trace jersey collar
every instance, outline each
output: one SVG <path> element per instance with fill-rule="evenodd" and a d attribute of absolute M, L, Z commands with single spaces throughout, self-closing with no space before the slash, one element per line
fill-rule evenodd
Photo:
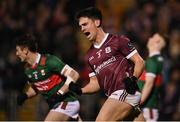
<path fill-rule="evenodd" d="M 38 64 L 40 60 L 41 54 L 37 53 L 37 57 L 35 63 L 37 63 Z"/>
<path fill-rule="evenodd" d="M 95 45 L 94 43 L 94 48 L 100 48 L 102 45 L 106 40 L 109 34 L 110 33 L 106 33 L 105 37 L 104 38 L 100 44 L 99 45 Z"/>
<path fill-rule="evenodd" d="M 159 55 L 160 53 L 160 51 L 155 51 L 157 52 L 153 52 L 149 54 L 149 57 L 151 57 L 155 55 Z"/>
<path fill-rule="evenodd" d="M 38 64 L 40 60 L 41 56 L 41 54 L 37 53 L 37 57 L 34 64 L 32 65 L 32 69 L 34 69 Z"/>

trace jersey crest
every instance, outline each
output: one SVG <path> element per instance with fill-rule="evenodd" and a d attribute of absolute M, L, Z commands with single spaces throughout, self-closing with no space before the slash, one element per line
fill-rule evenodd
<path fill-rule="evenodd" d="M 111 51 L 111 46 L 110 48 L 109 46 L 105 48 L 105 53 L 110 53 Z"/>

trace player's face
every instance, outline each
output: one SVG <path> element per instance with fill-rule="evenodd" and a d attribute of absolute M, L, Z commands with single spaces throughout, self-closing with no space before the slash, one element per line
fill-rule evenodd
<path fill-rule="evenodd" d="M 151 38 L 153 37 L 149 38 L 147 45 L 148 50 L 153 44 L 153 38 Z"/>
<path fill-rule="evenodd" d="M 91 41 L 94 41 L 96 39 L 97 33 L 97 26 L 98 26 L 96 21 L 98 20 L 93 20 L 87 17 L 80 17 L 79 20 L 79 24 L 80 28 L 83 33 L 87 38 L 88 39 Z"/>
<path fill-rule="evenodd" d="M 16 46 L 16 54 L 18 57 L 19 59 L 20 57 L 21 62 L 25 62 L 27 58 L 28 49 L 27 48 L 23 48 L 19 46 Z"/>
<path fill-rule="evenodd" d="M 147 46 L 149 48 L 154 47 L 158 39 L 158 38 L 157 34 L 154 34 L 153 36 L 149 38 Z"/>

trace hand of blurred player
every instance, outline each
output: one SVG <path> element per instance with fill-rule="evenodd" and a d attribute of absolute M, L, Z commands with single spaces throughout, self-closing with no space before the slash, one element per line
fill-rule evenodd
<path fill-rule="evenodd" d="M 60 102 L 58 101 L 62 101 L 63 95 L 61 93 L 57 92 L 57 93 L 53 95 L 52 100 Z"/>
<path fill-rule="evenodd" d="M 54 108 L 59 107 L 57 106 L 61 103 L 59 102 L 62 102 L 63 98 L 63 95 L 58 92 L 56 92 L 56 93 L 51 96 L 51 97 L 46 100 L 50 108 Z"/>
<path fill-rule="evenodd" d="M 131 94 L 135 94 L 135 92 L 139 89 L 137 84 L 137 80 L 139 80 L 134 76 L 130 77 L 126 77 L 123 81 L 125 84 L 125 88 L 127 92 L 127 93 Z"/>
<path fill-rule="evenodd" d="M 28 100 L 28 97 L 26 93 L 22 93 L 18 95 L 17 98 L 17 105 L 21 106 L 25 101 L 27 98 Z"/>
<path fill-rule="evenodd" d="M 69 90 L 73 91 L 74 92 L 78 95 L 82 95 L 82 92 L 81 87 L 77 84 L 73 82 L 72 81 L 69 85 Z"/>

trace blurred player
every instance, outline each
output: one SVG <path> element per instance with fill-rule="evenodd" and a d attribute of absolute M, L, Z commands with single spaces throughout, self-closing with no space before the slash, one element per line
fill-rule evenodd
<path fill-rule="evenodd" d="M 81 30 L 85 35 L 92 43 L 92 45 L 87 53 L 87 61 L 89 65 L 90 71 L 89 75 L 90 79 L 89 83 L 85 86 L 83 88 L 79 89 L 77 85 L 70 84 L 69 88 L 79 94 L 93 93 L 98 91 L 102 89 L 108 97 L 101 109 L 95 121 L 103 121 L 122 120 L 130 113 L 132 109 L 138 106 L 140 100 L 141 94 L 138 90 L 137 81 L 138 78 L 141 74 L 143 70 L 144 66 L 144 61 L 138 53 L 134 46 L 133 46 L 128 38 L 124 36 L 115 35 L 104 32 L 101 26 L 102 24 L 102 17 L 101 12 L 99 9 L 91 7 L 81 11 L 77 14 L 77 18 Z M 138 120 L 144 120 L 142 114 L 139 114 Z"/>
<path fill-rule="evenodd" d="M 26 74 L 28 78 L 28 82 L 29 86 L 26 92 L 21 94 L 17 97 L 17 101 L 18 105 L 22 105 L 25 100 L 34 96 L 38 94 L 39 93 L 45 98 L 49 106 L 50 110 L 48 114 L 45 119 L 45 121 L 64 121 L 68 120 L 77 119 L 80 106 L 79 102 L 75 96 L 73 92 L 69 92 L 69 85 L 72 81 L 76 81 L 79 77 L 79 75 L 76 71 L 66 64 L 61 61 L 60 59 L 53 55 L 48 54 L 44 54 L 44 55 L 37 52 L 37 43 L 35 38 L 31 35 L 26 35 L 17 39 L 16 44 L 16 55 L 20 58 L 21 62 L 25 63 L 25 74 Z"/>
<path fill-rule="evenodd" d="M 146 120 L 149 121 L 157 121 L 159 116 L 158 109 L 159 97 L 159 93 L 160 87 L 162 80 L 163 59 L 160 52 L 165 46 L 165 42 L 163 38 L 163 37 L 158 34 L 154 34 L 148 41 L 147 46 L 149 52 L 149 56 L 146 60 L 145 65 L 145 70 L 140 78 L 138 82 L 138 86 L 139 86 L 142 92 L 142 95 L 140 103 L 143 107 L 143 114 Z"/>

